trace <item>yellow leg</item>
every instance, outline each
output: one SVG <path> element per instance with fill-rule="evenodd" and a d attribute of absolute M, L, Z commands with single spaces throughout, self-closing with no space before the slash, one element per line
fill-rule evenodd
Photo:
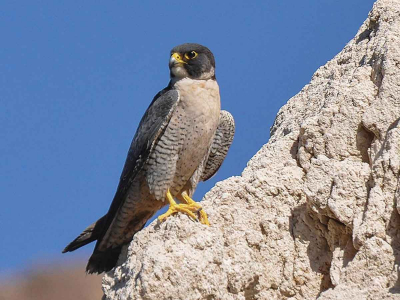
<path fill-rule="evenodd" d="M 170 205 L 168 211 L 162 215 L 158 216 L 159 221 L 163 221 L 171 215 L 175 213 L 180 212 L 184 213 L 188 215 L 192 218 L 196 220 L 197 220 L 197 216 L 193 213 L 198 211 L 199 207 L 191 205 L 185 204 L 177 204 L 173 198 L 168 188 L 167 192 L 166 197 Z"/>
<path fill-rule="evenodd" d="M 192 199 L 189 196 L 186 192 L 184 192 L 181 194 L 183 199 L 186 203 L 188 205 L 197 209 L 196 211 L 200 213 L 200 217 L 199 220 L 201 223 L 209 226 L 210 224 L 208 220 L 208 217 L 206 213 L 202 208 L 200 204 L 196 202 Z"/>

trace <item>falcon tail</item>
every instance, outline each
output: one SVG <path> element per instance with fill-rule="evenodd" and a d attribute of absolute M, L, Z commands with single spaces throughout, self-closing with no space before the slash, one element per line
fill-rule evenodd
<path fill-rule="evenodd" d="M 105 251 L 94 251 L 87 265 L 86 271 L 89 273 L 100 273 L 111 270 L 116 264 L 118 260 L 119 255 L 121 251 L 122 246 L 118 246 L 120 247 L 110 248 Z M 70 243 L 66 246 L 62 253 L 71 252 L 77 249 L 101 238 L 105 221 L 107 214 L 97 221 L 89 226 L 76 238 Z"/>
<path fill-rule="evenodd" d="M 62 252 L 64 253 L 73 251 L 85 245 L 97 240 L 95 248 L 88 262 L 86 269 L 87 273 L 101 273 L 109 271 L 116 266 L 123 246 L 131 241 L 134 234 L 142 229 L 145 225 L 148 219 L 150 219 L 154 214 L 156 210 L 140 212 L 134 210 L 134 214 L 130 216 L 130 221 L 126 226 L 122 228 L 118 226 L 114 227 L 108 225 L 107 214 L 94 223 L 89 226 L 76 238 L 72 242 L 68 244 Z M 110 236 L 107 231 L 111 229 L 115 236 L 127 235 L 127 239 L 112 242 L 112 245 L 105 249 L 101 245 L 108 244 Z"/>
<path fill-rule="evenodd" d="M 86 268 L 86 272 L 90 274 L 97 273 L 99 274 L 105 272 L 109 271 L 116 266 L 119 258 L 120 252 L 121 254 L 122 245 L 113 248 L 109 248 L 104 251 L 93 250 L 94 251 L 89 260 Z"/>
<path fill-rule="evenodd" d="M 106 217 L 106 215 L 105 215 L 97 221 L 92 224 L 85 229 L 81 234 L 70 243 L 66 246 L 62 253 L 71 252 L 77 249 L 98 239 L 101 235 L 103 227 Z"/>
<path fill-rule="evenodd" d="M 141 230 L 145 225 L 148 219 L 150 219 L 155 212 L 147 212 L 144 214 L 136 214 L 134 218 L 131 219 L 130 225 L 131 225 L 129 237 L 124 243 L 119 245 L 117 244 L 104 250 L 99 250 L 98 245 L 102 243 L 107 241 L 103 236 L 99 237 L 95 248 L 88 262 L 86 269 L 87 273 L 98 273 L 98 274 L 109 271 L 116 266 L 123 246 L 131 241 L 134 234 Z M 120 228 L 117 229 L 120 230 Z"/>

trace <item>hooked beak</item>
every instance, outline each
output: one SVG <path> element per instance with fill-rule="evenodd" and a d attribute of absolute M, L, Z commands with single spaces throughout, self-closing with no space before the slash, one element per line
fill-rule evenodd
<path fill-rule="evenodd" d="M 182 58 L 182 57 L 178 52 L 177 54 L 176 52 L 172 54 L 169 62 L 169 66 L 172 67 L 176 66 L 177 65 L 187 64 L 187 62 L 185 62 Z"/>

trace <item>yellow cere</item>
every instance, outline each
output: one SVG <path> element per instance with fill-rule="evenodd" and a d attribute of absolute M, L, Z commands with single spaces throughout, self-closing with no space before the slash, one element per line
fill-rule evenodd
<path fill-rule="evenodd" d="M 172 57 L 177 61 L 181 63 L 186 63 L 186 62 L 182 60 L 182 58 L 180 54 L 175 52 L 175 53 L 172 54 Z"/>

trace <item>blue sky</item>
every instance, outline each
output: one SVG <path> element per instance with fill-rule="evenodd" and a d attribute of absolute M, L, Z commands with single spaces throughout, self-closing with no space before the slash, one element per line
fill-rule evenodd
<path fill-rule="evenodd" d="M 216 182 L 241 173 L 249 159 L 268 141 L 270 128 L 279 109 L 308 82 L 316 69 L 337 54 L 355 34 L 370 10 L 374 0 L 330 0 L 290 1 L 266 0 L 262 1 L 164 1 L 3 1 L 0 5 L 0 35 L 3 39 L 0 51 L 0 196 L 2 207 L 0 211 L 0 227 L 2 238 L 0 250 L 0 275 L 23 269 L 39 261 L 65 262 L 76 258 L 85 259 L 90 256 L 92 245 L 72 254 L 61 255 L 62 248 L 87 226 L 106 212 L 114 194 L 130 142 L 142 115 L 155 94 L 167 85 L 169 80 L 168 62 L 170 49 L 178 44 L 189 42 L 201 43 L 212 50 L 216 58 L 216 72 L 221 92 L 222 108 L 228 110 L 234 115 L 237 127 L 234 143 L 219 173 L 208 182 L 200 185 L 194 198 L 199 200 Z"/>

